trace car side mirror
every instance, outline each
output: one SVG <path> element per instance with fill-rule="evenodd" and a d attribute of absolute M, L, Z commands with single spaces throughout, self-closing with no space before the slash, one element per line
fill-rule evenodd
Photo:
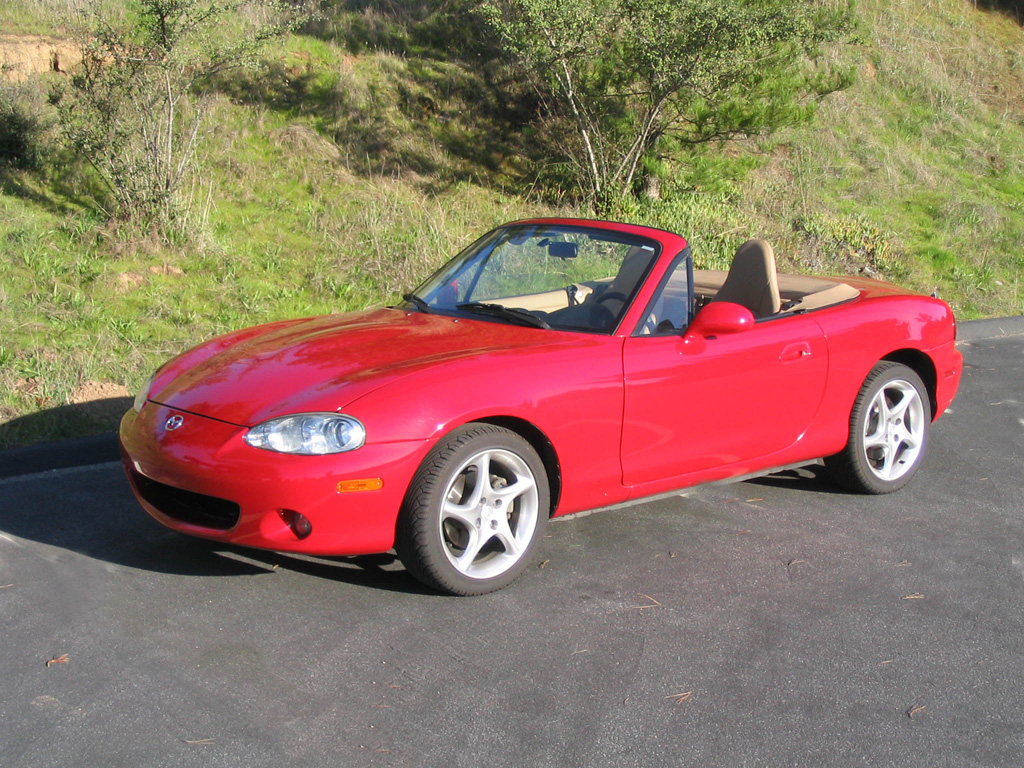
<path fill-rule="evenodd" d="M 686 335 L 706 338 L 737 333 L 754 327 L 755 321 L 753 313 L 747 308 L 738 303 L 724 302 L 712 302 L 701 309 L 688 329 Z"/>

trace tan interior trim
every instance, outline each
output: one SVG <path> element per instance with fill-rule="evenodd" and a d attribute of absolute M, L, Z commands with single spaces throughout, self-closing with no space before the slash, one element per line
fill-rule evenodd
<path fill-rule="evenodd" d="M 821 308 L 844 302 L 857 297 L 860 292 L 851 285 L 833 280 L 811 276 L 779 274 L 778 279 L 779 292 L 785 308 L 778 314 L 787 314 Z M 723 270 L 694 270 L 694 286 L 696 295 L 711 299 L 716 295 L 724 283 L 728 273 Z"/>

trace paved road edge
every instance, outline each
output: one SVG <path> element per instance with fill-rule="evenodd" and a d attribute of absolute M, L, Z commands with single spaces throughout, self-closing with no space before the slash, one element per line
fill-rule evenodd
<path fill-rule="evenodd" d="M 958 342 L 970 342 L 1005 337 L 1024 335 L 1024 315 L 1018 315 L 1009 317 L 966 321 L 958 324 Z"/>

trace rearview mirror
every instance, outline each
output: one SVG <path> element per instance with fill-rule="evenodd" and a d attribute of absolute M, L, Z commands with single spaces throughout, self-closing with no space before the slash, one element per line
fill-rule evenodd
<path fill-rule="evenodd" d="M 737 333 L 753 327 L 755 323 L 754 315 L 749 309 L 739 304 L 724 301 L 710 303 L 700 310 L 688 329 L 687 335 L 697 335 L 707 338 L 719 335 L 725 335 Z"/>
<path fill-rule="evenodd" d="M 573 242 L 551 241 L 547 246 L 549 255 L 556 258 L 565 259 L 572 259 L 577 257 L 578 253 L 578 244 Z"/>

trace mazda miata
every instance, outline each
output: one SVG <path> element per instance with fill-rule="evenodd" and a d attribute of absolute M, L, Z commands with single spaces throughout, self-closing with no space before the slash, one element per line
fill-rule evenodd
<path fill-rule="evenodd" d="M 215 337 L 164 364 L 141 391 L 120 425 L 121 452 L 131 486 L 142 507 L 159 522 L 181 533 L 252 547 L 317 555 L 355 555 L 396 551 L 410 573 L 434 589 L 461 595 L 486 593 L 511 583 L 529 564 L 549 518 L 821 460 L 840 484 L 865 493 L 893 492 L 908 482 L 923 462 L 930 426 L 952 402 L 963 369 L 952 310 L 940 300 L 860 277 L 826 278 L 777 274 L 772 246 L 759 239 L 741 245 L 728 271 L 694 270 L 689 244 L 677 234 L 640 226 L 574 219 L 535 219 L 502 225 L 470 245 L 392 308 L 275 322 Z"/>

